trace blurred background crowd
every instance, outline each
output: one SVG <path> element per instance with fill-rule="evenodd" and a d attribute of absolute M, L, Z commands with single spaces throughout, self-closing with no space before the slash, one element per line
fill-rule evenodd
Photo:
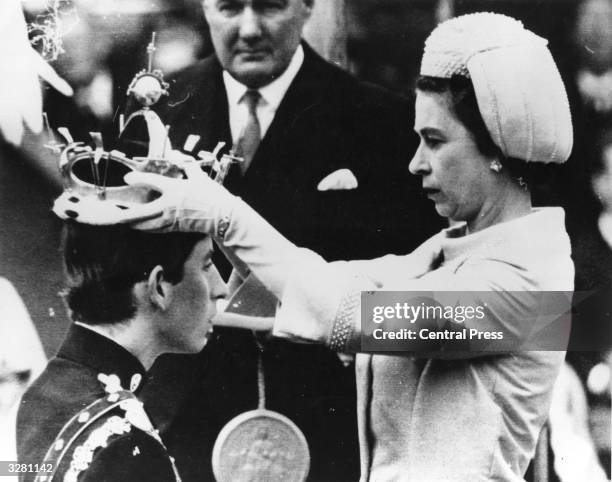
<path fill-rule="evenodd" d="M 334 32 L 336 41 L 344 43 L 332 57 L 360 78 L 411 97 L 425 38 L 438 22 L 455 15 L 484 10 L 508 14 L 523 21 L 527 28 L 548 39 L 569 93 L 575 129 L 575 148 L 568 164 L 555 169 L 537 191 L 535 203 L 562 205 L 566 210 L 576 269 L 576 289 L 581 302 L 577 304 L 568 362 L 574 368 L 567 385 L 583 393 L 585 418 L 602 466 L 610 479 L 610 425 L 612 274 L 612 228 L 605 214 L 612 211 L 612 0 L 318 0 L 342 3 L 343 22 Z M 76 140 L 89 140 L 88 131 L 101 131 L 107 140 L 115 137 L 119 116 L 128 86 L 135 73 L 146 66 L 146 46 L 155 31 L 157 43 L 154 67 L 162 69 L 167 77 L 213 51 L 199 0 L 78 0 L 66 1 L 24 0 L 27 21 L 40 25 L 30 33 L 33 39 L 57 21 L 48 16 L 50 4 L 59 7 L 63 52 L 59 55 L 42 42 L 36 47 L 43 49 L 58 73 L 74 87 L 75 95 L 68 99 L 52 89 L 45 90 L 44 106 L 51 128 L 67 127 Z M 56 157 L 44 154 L 42 162 L 28 162 L 28 154 L 19 153 L 0 168 L 0 276 L 8 279 L 15 287 L 37 329 L 46 355 L 53 356 L 69 323 L 61 299 L 61 269 L 59 253 L 59 222 L 49 214 L 50 201 L 60 189 L 55 179 Z M 7 354 L 16 352 L 0 341 L 0 379 L 15 372 Z M 564 403 L 579 404 L 574 397 Z"/>

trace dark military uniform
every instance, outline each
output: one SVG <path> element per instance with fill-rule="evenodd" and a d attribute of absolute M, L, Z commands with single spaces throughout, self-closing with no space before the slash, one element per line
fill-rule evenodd
<path fill-rule="evenodd" d="M 17 429 L 18 458 L 21 463 L 34 464 L 52 461 L 57 468 L 53 480 L 64 481 L 179 481 L 173 461 L 150 422 L 136 396 L 146 381 L 145 369 L 135 357 L 122 347 L 111 340 L 84 327 L 72 325 L 58 355 L 51 360 L 45 370 L 24 395 L 18 412 Z M 34 480 L 36 474 L 27 474 L 24 480 Z"/>

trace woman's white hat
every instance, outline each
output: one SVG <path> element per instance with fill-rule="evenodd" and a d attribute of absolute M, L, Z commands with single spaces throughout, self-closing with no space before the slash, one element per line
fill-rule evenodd
<path fill-rule="evenodd" d="M 475 13 L 454 18 L 439 25 L 426 40 L 420 75 L 451 79 L 455 74 L 471 79 L 481 115 L 493 140 L 505 156 L 532 162 L 557 163 L 565 162 L 570 155 L 573 142 L 573 132 L 568 99 L 560 74 L 547 46 L 547 41 L 524 28 L 521 22 L 505 15 L 490 13 Z"/>

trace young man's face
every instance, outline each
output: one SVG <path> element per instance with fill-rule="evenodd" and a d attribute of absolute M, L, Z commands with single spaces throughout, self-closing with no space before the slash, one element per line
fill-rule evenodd
<path fill-rule="evenodd" d="M 184 264 L 182 280 L 171 287 L 170 301 L 164 322 L 162 336 L 168 349 L 173 352 L 194 353 L 198 352 L 204 347 L 212 326 L 211 319 L 216 313 L 216 301 L 228 295 L 226 286 L 212 261 L 212 241 L 207 238 L 198 242 Z"/>
<path fill-rule="evenodd" d="M 299 44 L 304 24 L 310 15 L 312 2 L 308 0 L 203 0 L 204 12 L 209 25 L 214 48 L 222 66 L 237 80 L 250 88 L 259 88 L 268 84 L 283 73 L 288 66 Z"/>

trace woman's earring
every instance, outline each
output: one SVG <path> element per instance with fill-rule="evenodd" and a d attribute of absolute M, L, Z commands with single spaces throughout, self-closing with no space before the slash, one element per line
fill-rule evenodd
<path fill-rule="evenodd" d="M 497 173 L 499 173 L 502 169 L 503 166 L 499 160 L 495 159 L 496 160 L 491 161 L 489 166 L 491 170 Z"/>

